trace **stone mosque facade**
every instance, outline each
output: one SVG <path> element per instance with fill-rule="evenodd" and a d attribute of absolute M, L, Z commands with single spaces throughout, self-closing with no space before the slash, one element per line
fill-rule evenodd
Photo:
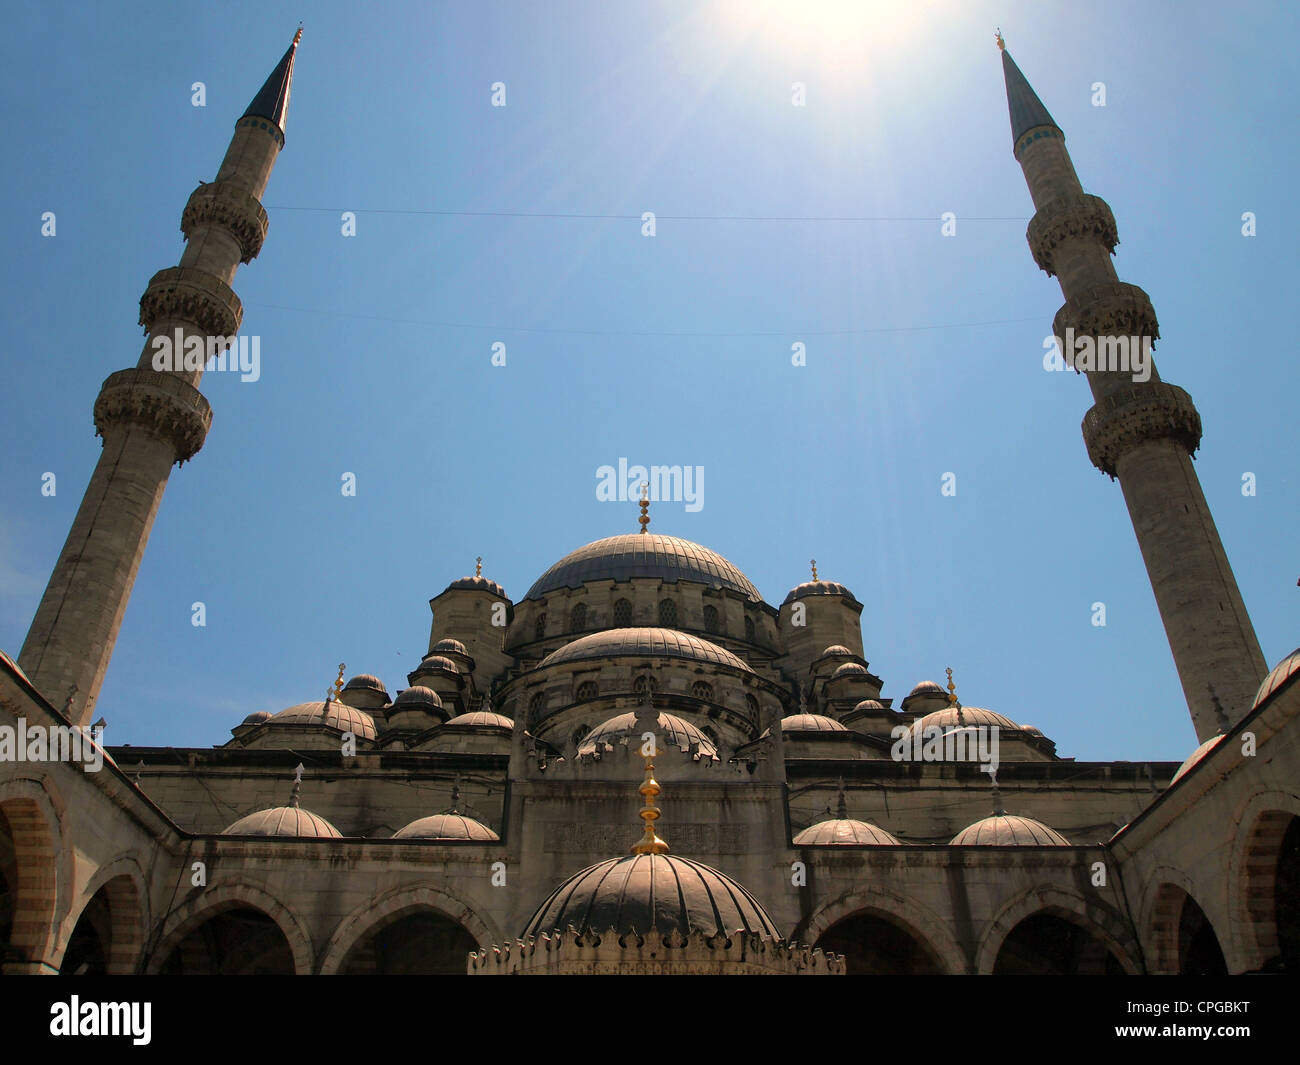
<path fill-rule="evenodd" d="M 922 680 L 895 701 L 867 658 L 860 600 L 846 586 L 813 573 L 774 605 L 720 552 L 649 528 L 648 503 L 626 533 L 594 540 L 560 559 L 517 599 L 478 568 L 434 596 L 427 655 L 405 679 L 340 674 L 326 698 L 245 717 L 216 748 L 111 747 L 97 773 L 70 759 L 0 757 L 0 956 L 4 973 L 332 974 L 339 973 L 1102 974 L 1300 972 L 1300 651 L 1268 671 L 1191 464 L 1201 421 L 1188 393 L 1159 379 L 1088 371 L 1095 404 L 1082 426 L 1089 458 L 1122 486 L 1201 745 L 1182 763 L 1076 762 L 1031 723 L 963 702 L 953 681 Z M 196 370 L 154 369 L 148 340 L 137 366 L 109 375 L 93 409 L 104 451 L 17 661 L 0 654 L 0 733 L 86 729 L 170 470 L 200 450 L 211 416 Z M 234 337 L 242 318 L 233 275 L 259 252 L 268 224 L 260 200 L 284 141 L 297 38 L 241 119 L 215 181 L 198 185 L 184 211 L 185 255 L 150 281 L 140 305 L 148 336 Z M 1083 193 L 1055 122 L 1004 49 L 1013 148 L 1035 203 L 1029 249 L 1066 295 L 1055 333 L 1159 335 L 1150 299 L 1114 273 L 1115 221 L 1104 201 Z"/>

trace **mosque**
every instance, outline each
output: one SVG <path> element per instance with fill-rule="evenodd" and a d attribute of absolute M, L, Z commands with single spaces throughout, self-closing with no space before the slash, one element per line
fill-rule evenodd
<path fill-rule="evenodd" d="M 1300 972 L 1300 650 L 1268 670 L 1190 459 L 1200 443 L 1200 417 L 1187 392 L 1162 380 L 1091 368 L 1085 374 L 1095 402 L 1082 427 L 1091 462 L 1121 484 L 1200 742 L 1184 763 L 1076 762 L 1036 726 L 963 701 L 956 677 L 916 682 L 896 704 L 865 655 L 859 598 L 814 568 L 774 606 L 723 553 L 651 529 L 650 498 L 627 504 L 627 531 L 575 546 L 516 600 L 478 566 L 434 596 L 427 654 L 405 679 L 339 671 L 325 698 L 247 714 L 215 748 L 98 747 L 95 703 L 170 470 L 199 452 L 212 417 L 195 368 L 153 366 L 152 337 L 236 337 L 243 310 L 230 283 L 266 239 L 267 215 L 260 202 L 284 139 L 299 34 L 243 115 L 214 181 L 198 185 L 184 210 L 181 264 L 153 275 L 139 304 L 148 337 L 137 366 L 109 375 L 93 408 L 103 452 L 17 660 L 0 653 L 0 729 L 89 730 L 100 772 L 68 759 L 0 759 L 0 963 L 5 974 L 1084 974 Z M 1013 146 L 1036 209 L 1027 237 L 1034 260 L 1064 291 L 1056 335 L 1158 337 L 1156 315 L 1144 290 L 1116 277 L 1117 224 L 1106 202 L 1083 191 L 1058 127 L 999 39 Z"/>

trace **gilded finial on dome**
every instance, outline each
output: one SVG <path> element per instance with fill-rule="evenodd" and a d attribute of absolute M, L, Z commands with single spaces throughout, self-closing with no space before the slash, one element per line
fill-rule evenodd
<path fill-rule="evenodd" d="M 817 564 L 815 559 L 811 559 L 810 562 L 812 574 L 812 579 L 814 582 L 818 581 Z"/>
<path fill-rule="evenodd" d="M 641 512 L 638 520 L 641 527 L 640 533 L 645 534 L 650 521 L 648 514 L 649 502 L 649 495 L 648 491 L 649 485 L 649 481 L 642 481 L 640 486 L 641 492 L 639 503 Z"/>
<path fill-rule="evenodd" d="M 947 668 L 946 671 L 948 681 L 947 688 L 949 693 L 947 697 L 949 707 L 956 706 L 958 702 L 955 692 L 955 685 L 953 681 L 953 672 L 951 668 Z"/>
<path fill-rule="evenodd" d="M 995 37 L 999 50 L 1004 52 L 1006 47 L 1004 39 L 999 28 L 995 31 Z"/>
<path fill-rule="evenodd" d="M 344 684 L 345 663 L 339 663 L 337 677 L 333 685 L 327 694 L 326 704 L 327 703 L 337 700 L 341 694 Z"/>
<path fill-rule="evenodd" d="M 632 854 L 663 854 L 669 851 L 669 845 L 655 833 L 654 823 L 660 816 L 661 810 L 653 805 L 654 799 L 662 790 L 653 775 L 654 765 L 651 757 L 647 756 L 645 762 L 645 778 L 639 790 L 644 797 L 644 805 L 638 814 L 644 820 L 644 835 L 632 848 Z"/>
<path fill-rule="evenodd" d="M 476 578 L 481 577 L 482 565 L 482 556 L 476 556 L 476 565 L 475 576 Z"/>

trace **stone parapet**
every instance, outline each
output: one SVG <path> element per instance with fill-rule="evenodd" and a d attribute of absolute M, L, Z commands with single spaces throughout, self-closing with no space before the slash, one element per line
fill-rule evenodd
<path fill-rule="evenodd" d="M 1054 252 L 1064 240 L 1091 236 L 1097 238 L 1111 254 L 1119 242 L 1115 219 L 1107 203 L 1099 197 L 1085 194 L 1063 196 L 1046 203 L 1032 218 L 1026 234 L 1031 251 L 1038 266 L 1050 276 L 1055 276 Z"/>
<path fill-rule="evenodd" d="M 1087 412 L 1082 423 L 1082 431 L 1090 459 L 1099 470 L 1115 479 L 1118 461 L 1123 454 L 1144 441 L 1161 438 L 1173 438 L 1194 455 L 1200 443 L 1202 429 L 1200 416 L 1189 394 L 1183 389 L 1163 382 L 1149 381 L 1113 391 L 1102 398 Z"/>
<path fill-rule="evenodd" d="M 185 267 L 174 267 L 158 271 L 152 278 L 140 301 L 139 323 L 151 331 L 157 322 L 178 321 L 192 322 L 201 332 L 209 336 L 233 337 L 237 335 L 242 319 L 242 304 L 235 292 L 219 278 L 203 270 Z"/>
<path fill-rule="evenodd" d="M 1157 318 L 1149 296 L 1139 286 L 1117 281 L 1101 281 L 1088 286 L 1077 295 L 1067 300 L 1054 317 L 1053 329 L 1057 337 L 1065 337 L 1067 328 L 1073 328 L 1076 336 L 1104 337 L 1135 336 L 1148 338 L 1153 342 L 1160 337 Z"/>
<path fill-rule="evenodd" d="M 180 227 L 188 242 L 194 230 L 206 225 L 220 225 L 229 231 L 239 243 L 242 263 L 248 263 L 259 254 L 267 233 L 269 222 L 267 213 L 260 202 L 252 195 L 228 182 L 203 183 L 193 191 L 183 212 Z"/>
<path fill-rule="evenodd" d="M 105 380 L 94 407 L 94 418 L 97 434 L 106 438 L 114 429 L 126 425 L 143 428 L 174 446 L 177 464 L 188 460 L 201 449 L 212 420 L 212 411 L 206 398 L 196 389 L 177 376 L 148 369 L 120 370 Z"/>

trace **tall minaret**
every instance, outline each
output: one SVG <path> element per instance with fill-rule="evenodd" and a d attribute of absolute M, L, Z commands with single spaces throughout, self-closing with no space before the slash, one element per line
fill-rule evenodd
<path fill-rule="evenodd" d="M 103 438 L 102 453 L 21 651 L 18 663 L 45 697 L 81 726 L 89 723 L 171 467 L 192 458 L 202 446 L 211 422 L 211 408 L 197 389 L 203 371 L 200 358 L 196 368 L 153 368 L 164 338 L 195 338 L 206 354 L 211 338 L 236 338 L 242 318 L 242 305 L 230 286 L 238 266 L 259 254 L 269 220 L 259 201 L 285 139 L 284 132 L 299 30 L 286 53 L 240 120 L 215 182 L 196 187 L 184 209 L 180 227 L 188 242 L 178 266 L 155 273 L 140 301 L 140 322 L 149 335 L 136 368 L 116 372 L 105 380 L 93 409 L 97 434 Z"/>
<path fill-rule="evenodd" d="M 1191 461 L 1201 439 L 1201 418 L 1185 390 L 1161 381 L 1152 362 L 1150 380 L 1136 383 L 1130 371 L 1085 370 L 1096 403 L 1083 419 L 1083 434 L 1091 462 L 1121 484 L 1198 737 L 1203 741 L 1219 732 L 1216 704 L 1223 706 L 1234 723 L 1248 712 L 1267 667 Z M 1066 301 L 1054 319 L 1054 335 L 1065 339 L 1071 326 L 1076 337 L 1158 338 L 1158 324 L 1149 296 L 1139 287 L 1119 281 L 1110 258 L 1118 241 L 1114 217 L 1105 201 L 1083 192 L 1058 127 L 1011 58 L 999 34 L 1015 156 L 1023 170 L 1036 210 L 1026 235 L 1036 263 L 1050 275 L 1057 276 Z"/>

